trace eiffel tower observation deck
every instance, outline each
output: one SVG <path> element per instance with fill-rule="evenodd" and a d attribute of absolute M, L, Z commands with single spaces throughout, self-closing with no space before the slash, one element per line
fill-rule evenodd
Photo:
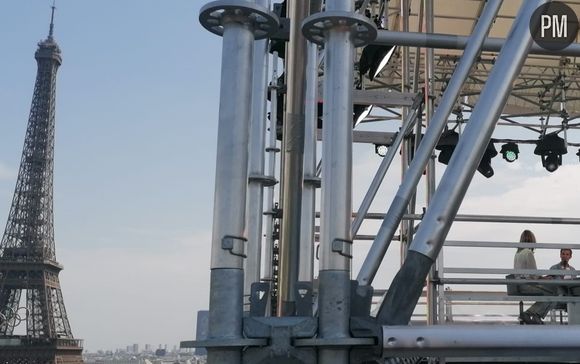
<path fill-rule="evenodd" d="M 56 79 L 57 70 L 62 61 L 60 48 L 53 38 L 55 6 L 53 6 L 48 37 L 39 43 L 35 56 L 38 68 L 29 119 L 17 182 L 4 234 L 0 244 L 0 363 L 25 364 L 81 363 L 82 341 L 74 339 L 67 315 L 58 276 L 63 267 L 56 260 L 53 219 L 53 179 Z M 25 335 L 15 334 L 23 331 L 25 325 Z"/>

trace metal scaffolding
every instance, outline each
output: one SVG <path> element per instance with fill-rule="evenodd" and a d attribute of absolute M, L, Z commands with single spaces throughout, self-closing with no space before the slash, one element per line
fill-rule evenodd
<path fill-rule="evenodd" d="M 571 244 L 533 244 L 492 241 L 453 241 L 446 238 L 454 221 L 580 225 L 579 218 L 457 214 L 476 170 L 488 177 L 494 174 L 481 168 L 494 141 L 495 125 L 516 125 L 538 134 L 540 140 L 508 139 L 509 143 L 538 144 L 551 128 L 564 134 L 565 146 L 578 146 L 570 134 L 580 113 L 579 67 L 572 58 L 580 54 L 580 44 L 574 43 L 559 51 L 545 50 L 533 40 L 529 25 L 534 13 L 550 0 L 500 1 L 367 0 L 289 1 L 272 6 L 270 1 L 219 0 L 203 6 L 198 20 L 210 31 L 223 37 L 223 49 L 212 248 L 208 337 L 182 342 L 182 347 L 207 347 L 209 363 L 365 363 L 473 360 L 487 361 L 572 360 L 580 355 L 580 298 L 508 294 L 517 281 L 488 275 L 530 273 L 519 270 L 444 266 L 442 247 L 457 249 L 497 249 L 510 247 L 561 248 Z M 453 312 L 461 304 L 515 304 L 535 301 L 568 302 L 567 326 L 523 327 L 513 317 L 475 325 L 454 325 L 462 316 Z M 353 214 L 353 143 L 366 142 L 386 151 L 357 212 Z M 402 180 L 390 183 L 399 187 L 385 214 L 368 212 L 399 151 Z M 388 288 L 372 285 L 392 241 L 400 241 L 402 265 Z M 435 155 L 446 135 L 458 129 L 444 174 L 436 185 Z M 352 276 L 355 240 L 373 240 L 355 280 Z M 357 130 L 366 115 L 366 123 L 396 119 L 398 132 Z M 505 292 L 454 289 L 485 285 L 509 289 Z M 372 235 L 363 225 L 374 219 L 382 222 Z M 531 116 L 541 117 L 539 124 L 521 120 Z M 274 186 L 279 182 L 280 200 L 275 199 Z M 542 118 L 562 120 L 559 126 Z M 268 49 L 273 57 L 270 77 Z M 276 169 L 276 154 L 280 152 L 280 168 Z M 560 279 L 549 284 L 569 284 Z"/>

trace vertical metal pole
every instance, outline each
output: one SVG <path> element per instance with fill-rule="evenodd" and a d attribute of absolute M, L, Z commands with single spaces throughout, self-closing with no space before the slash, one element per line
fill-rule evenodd
<path fill-rule="evenodd" d="M 320 254 L 319 282 L 320 286 L 319 301 L 319 336 L 323 338 L 349 337 L 350 295 L 350 251 L 352 243 L 351 230 L 352 200 L 352 85 L 354 74 L 353 66 L 354 60 L 354 46 L 349 29 L 336 27 L 329 30 L 325 47 L 325 64 L 323 120 L 322 169 Z M 320 348 L 319 353 L 319 364 L 346 364 L 349 360 L 349 348 Z M 326 3 L 326 10 L 353 12 L 355 3 L 350 0 L 334 0 Z"/>
<path fill-rule="evenodd" d="M 392 283 L 377 315 L 380 322 L 391 324 L 407 324 L 421 293 L 425 279 L 442 246 L 471 180 L 488 144 L 497 121 L 513 86 L 513 82 L 519 73 L 532 44 L 532 39 L 529 28 L 530 19 L 535 9 L 547 0 L 529 0 L 523 3 L 510 32 L 484 87 L 466 128 L 458 143 L 431 203 L 416 234 L 415 239 L 409 250 L 408 257 Z M 492 2 L 488 2 L 486 9 Z"/>
<path fill-rule="evenodd" d="M 456 100 L 459 95 L 463 82 L 466 78 L 477 56 L 485 38 L 491 26 L 496 13 L 501 5 L 501 0 L 489 0 L 482 15 L 479 20 L 460 61 L 453 75 L 430 124 L 400 186 L 373 243 L 357 277 L 359 284 L 364 285 L 371 284 L 394 235 L 397 227 L 404 213 L 410 198 L 413 193 L 426 165 L 430 158 L 443 129 L 447 123 L 447 119 L 452 110 Z"/>
<path fill-rule="evenodd" d="M 421 62 L 421 52 L 422 48 L 416 46 L 415 51 L 415 62 L 413 68 L 413 94 L 418 92 L 420 72 L 419 73 Z M 423 29 L 423 22 L 425 21 L 424 16 L 424 6 L 425 0 L 421 0 L 419 7 L 418 28 L 418 33 L 422 33 Z M 418 145 L 418 143 L 415 144 Z"/>
<path fill-rule="evenodd" d="M 267 39 L 254 41 L 254 55 L 252 87 L 251 121 L 249 143 L 249 174 L 247 204 L 247 233 L 248 237 L 247 258 L 245 262 L 245 269 L 244 296 L 247 300 L 250 296 L 251 284 L 260 280 L 263 210 L 263 184 L 265 157 L 265 131 L 267 80 L 268 66 Z M 270 9 L 270 0 L 256 0 L 257 4 Z M 243 303 L 248 304 L 249 300 Z"/>
<path fill-rule="evenodd" d="M 248 146 L 250 119 L 251 91 L 251 72 L 247 72 L 252 66 L 254 34 L 249 28 L 235 21 L 231 21 L 224 25 L 223 43 L 217 152 L 212 243 L 209 327 L 209 338 L 224 338 L 233 339 L 242 338 L 243 284 L 243 255 L 247 180 L 248 182 Z M 237 364 L 241 363 L 241 348 L 208 349 L 208 363 L 226 363 Z"/>
<path fill-rule="evenodd" d="M 434 48 L 426 48 L 425 71 L 425 94 L 426 116 L 426 124 L 428 127 L 433 115 L 433 90 L 434 52 Z M 429 273 L 427 288 L 427 323 L 431 325 L 435 323 L 435 319 L 434 315 L 436 311 L 436 301 L 435 297 L 437 290 L 437 285 L 433 283 L 434 273 L 435 273 L 433 268 Z M 425 0 L 425 4 L 426 34 L 433 33 L 434 29 L 434 5 L 433 0 Z M 427 207 L 434 191 L 434 179 L 429 174 L 426 179 L 427 201 Z M 434 159 L 431 159 L 428 163 L 428 172 L 430 167 L 433 168 L 431 172 L 435 171 Z"/>
<path fill-rule="evenodd" d="M 407 92 L 409 87 L 410 71 L 409 50 L 409 46 L 402 47 L 401 68 L 401 92 Z M 400 249 L 401 265 L 403 261 L 411 238 L 412 232 L 410 228 L 411 224 L 409 221 L 403 220 L 400 222 L 401 228 L 401 244 Z M 409 148 L 410 144 L 408 139 L 404 139 L 401 148 L 401 179 L 403 179 L 407 171 L 410 160 L 410 152 Z M 401 27 L 403 32 L 409 32 L 409 0 L 401 0 Z M 404 120 L 409 112 L 408 107 L 402 107 L 402 120 Z M 407 206 L 406 212 L 409 212 L 409 206 Z"/>
<path fill-rule="evenodd" d="M 429 126 L 431 124 L 434 112 L 434 108 L 432 90 L 434 75 L 434 48 L 426 48 L 426 52 L 425 73 L 427 76 L 425 85 L 426 89 L 425 95 L 426 113 L 426 125 Z M 427 163 L 426 184 L 426 198 L 428 203 L 429 203 L 435 191 L 435 166 L 434 153 Z M 426 14 L 427 21 L 426 24 L 426 33 L 433 33 L 434 29 L 434 17 L 433 0 L 425 0 Z M 474 28 L 474 33 L 481 30 Z M 501 6 L 501 0 L 497 6 Z M 487 36 L 488 30 L 484 30 Z M 478 23 L 482 22 L 481 18 Z M 446 119 L 449 115 L 447 113 Z M 465 57 L 465 51 L 463 57 Z"/>
<path fill-rule="evenodd" d="M 300 238 L 300 251 L 298 281 L 304 281 L 311 282 L 313 278 L 313 268 L 315 221 L 316 165 L 317 120 L 318 88 L 318 46 L 314 43 L 308 41 L 307 52 L 305 111 L 304 161 L 304 184 L 302 198 L 302 206 Z"/>
<path fill-rule="evenodd" d="M 278 67 L 278 56 L 276 51 L 273 55 L 272 72 L 272 81 L 270 85 L 270 112 L 269 135 L 269 141 L 267 151 L 269 155 L 268 162 L 267 175 L 274 178 L 276 167 L 277 145 L 276 138 L 277 114 L 277 89 Z M 265 261 L 263 266 L 262 279 L 264 281 L 271 282 L 273 278 L 272 272 L 273 252 L 273 247 L 274 241 L 273 237 L 274 229 L 274 216 L 273 212 L 275 207 L 274 202 L 274 186 L 268 186 L 266 189 L 266 194 L 267 212 L 266 218 L 264 256 Z"/>
<path fill-rule="evenodd" d="M 282 235 L 280 243 L 280 268 L 278 306 L 278 316 L 293 315 L 295 308 L 295 284 L 298 280 L 300 245 L 300 230 L 303 176 L 304 132 L 304 111 L 306 52 L 306 40 L 302 35 L 300 28 L 302 20 L 308 16 L 310 8 L 310 0 L 289 0 L 290 34 L 286 63 L 287 67 L 287 91 L 286 112 L 284 124 L 284 161 L 283 178 L 284 182 L 283 191 L 283 204 Z"/>

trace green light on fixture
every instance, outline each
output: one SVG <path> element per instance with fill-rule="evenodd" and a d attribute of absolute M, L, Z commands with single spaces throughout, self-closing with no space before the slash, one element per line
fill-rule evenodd
<path fill-rule="evenodd" d="M 518 145 L 512 142 L 508 142 L 502 146 L 501 151 L 502 156 L 506 161 L 511 163 L 518 159 L 519 150 Z"/>

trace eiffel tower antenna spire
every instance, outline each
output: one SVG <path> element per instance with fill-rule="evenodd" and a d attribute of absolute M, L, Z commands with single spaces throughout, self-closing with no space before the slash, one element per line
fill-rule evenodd
<path fill-rule="evenodd" d="M 49 39 L 51 39 L 53 38 L 54 22 L 54 13 L 56 8 L 55 5 L 55 1 L 57 0 L 53 0 L 51 16 L 51 20 L 49 30 Z"/>

